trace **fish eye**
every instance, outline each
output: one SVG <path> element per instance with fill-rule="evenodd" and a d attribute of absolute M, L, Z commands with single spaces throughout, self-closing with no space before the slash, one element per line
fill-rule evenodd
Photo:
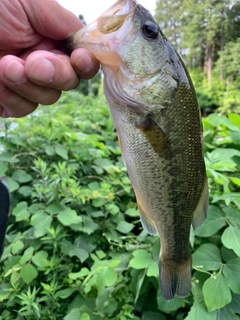
<path fill-rule="evenodd" d="M 143 34 L 147 37 L 152 39 L 156 39 L 158 36 L 159 32 L 159 28 L 157 24 L 149 20 L 150 21 L 146 21 L 142 27 Z"/>

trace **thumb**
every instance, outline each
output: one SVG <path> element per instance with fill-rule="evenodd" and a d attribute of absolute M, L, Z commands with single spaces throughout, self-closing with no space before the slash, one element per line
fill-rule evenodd
<path fill-rule="evenodd" d="M 84 26 L 83 23 L 72 13 L 64 8 L 55 0 L 44 0 L 46 1 L 38 0 L 27 0 L 22 2 L 22 4 L 30 22 L 34 29 L 40 34 L 46 37 L 57 40 L 62 40 L 67 38 Z"/>

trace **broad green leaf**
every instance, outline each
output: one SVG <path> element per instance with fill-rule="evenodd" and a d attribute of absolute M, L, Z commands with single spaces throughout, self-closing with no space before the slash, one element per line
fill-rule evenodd
<path fill-rule="evenodd" d="M 55 293 L 55 296 L 61 298 L 61 299 L 65 299 L 71 296 L 76 290 L 75 288 L 66 288 L 68 289 L 64 289 L 59 291 Z"/>
<path fill-rule="evenodd" d="M 227 115 L 229 116 L 228 117 L 231 122 L 239 128 L 240 128 L 240 115 L 239 115 L 235 113 L 231 113 Z"/>
<path fill-rule="evenodd" d="M 18 159 L 13 156 L 15 155 L 9 152 L 1 152 L 0 155 L 0 160 L 3 161 L 11 163 L 14 163 L 19 161 Z"/>
<path fill-rule="evenodd" d="M 163 314 L 155 312 L 149 311 L 144 311 L 142 316 L 142 320 L 166 320 L 166 319 Z"/>
<path fill-rule="evenodd" d="M 92 202 L 93 207 L 99 207 L 103 206 L 106 202 L 106 199 L 102 198 L 97 198 L 99 199 L 93 199 Z"/>
<path fill-rule="evenodd" d="M 239 187 L 240 187 L 240 178 L 234 177 L 230 177 L 230 179 L 233 183 Z"/>
<path fill-rule="evenodd" d="M 110 287 L 114 285 L 116 283 L 118 276 L 117 271 L 116 273 L 115 269 L 106 267 L 106 268 L 103 269 L 103 275 L 105 279 L 105 282 L 106 286 Z"/>
<path fill-rule="evenodd" d="M 67 209 L 65 210 L 60 212 L 57 216 L 58 219 L 63 225 L 68 226 L 72 225 L 73 224 L 78 224 L 82 222 L 82 217 L 78 216 L 75 210 Z"/>
<path fill-rule="evenodd" d="M 240 294 L 240 275 L 239 277 L 240 269 L 240 258 L 236 258 L 226 263 L 223 268 L 223 273 L 226 279 L 231 290 L 235 293 Z"/>
<path fill-rule="evenodd" d="M 195 233 L 197 236 L 206 237 L 212 236 L 214 234 L 226 224 L 225 218 L 222 211 L 216 206 L 210 205 L 208 211 L 207 217 L 204 223 L 200 228 L 195 231 Z"/>
<path fill-rule="evenodd" d="M 195 280 L 192 284 L 192 289 L 191 289 L 193 296 L 194 299 L 193 304 L 185 320 L 216 320 L 216 311 L 210 312 L 208 312 L 204 302 L 203 296 L 202 289 L 198 281 Z"/>
<path fill-rule="evenodd" d="M 52 217 L 47 214 L 43 213 L 36 213 L 38 214 L 33 215 L 31 219 L 31 223 L 34 228 L 34 233 L 37 238 L 39 238 L 46 234 L 48 231 L 51 225 L 52 221 Z"/>
<path fill-rule="evenodd" d="M 13 192 L 17 190 L 18 188 L 19 190 L 19 185 L 16 181 L 9 177 L 4 177 L 4 179 L 8 186 L 10 192 Z"/>
<path fill-rule="evenodd" d="M 239 318 L 233 311 L 229 305 L 225 306 L 225 307 L 218 310 L 217 311 L 217 320 L 239 320 Z"/>
<path fill-rule="evenodd" d="M 235 227 L 229 226 L 229 227 L 225 229 L 222 235 L 222 242 L 224 246 L 228 248 L 233 250 L 239 257 L 240 255 L 240 229 Z"/>
<path fill-rule="evenodd" d="M 208 279 L 205 281 L 202 289 L 203 291 L 204 301 L 206 305 L 209 312 L 222 308 L 231 302 L 231 293 L 226 280 L 223 276 L 223 275 L 219 273 L 214 275 L 213 275 Z"/>
<path fill-rule="evenodd" d="M 202 245 L 194 252 L 192 256 L 193 263 L 193 268 L 205 270 L 219 270 L 222 264 L 220 252 L 218 248 L 218 247 L 213 244 L 209 243 L 207 243 Z"/>
<path fill-rule="evenodd" d="M 89 315 L 90 314 L 84 313 L 83 313 L 80 318 L 80 320 L 91 320 L 91 319 Z"/>
<path fill-rule="evenodd" d="M 57 214 L 62 211 L 67 209 L 65 208 L 67 207 L 65 207 L 62 205 L 58 203 L 54 203 L 50 204 L 46 209 L 46 213 L 47 212 L 50 214 Z"/>
<path fill-rule="evenodd" d="M 21 186 L 18 191 L 18 193 L 25 197 L 25 198 L 30 196 L 32 194 L 33 190 L 33 188 L 28 186 Z"/>
<path fill-rule="evenodd" d="M 27 264 L 21 269 L 20 274 L 20 275 L 23 280 L 26 284 L 30 284 L 38 275 L 38 271 L 37 270 L 34 266 L 30 264 Z"/>
<path fill-rule="evenodd" d="M 130 232 L 134 227 L 134 224 L 126 222 L 127 221 L 120 221 L 117 226 L 116 229 L 120 232 L 126 234 Z"/>
<path fill-rule="evenodd" d="M 35 265 L 40 268 L 45 268 L 47 267 L 49 263 L 48 259 L 48 255 L 47 251 L 40 250 L 42 251 L 38 251 L 33 257 L 32 260 Z"/>
<path fill-rule="evenodd" d="M 83 268 L 78 272 L 74 273 L 71 273 L 68 275 L 70 279 L 75 280 L 86 276 L 91 272 L 86 268 L 85 267 Z"/>
<path fill-rule="evenodd" d="M 162 311 L 166 313 L 172 313 L 172 312 L 177 310 L 183 306 L 184 304 L 184 298 L 181 298 L 177 296 L 175 296 L 173 300 L 169 301 L 165 301 L 162 296 L 160 292 L 159 293 L 157 296 L 157 300 L 158 308 Z"/>
<path fill-rule="evenodd" d="M 66 160 L 68 160 L 68 153 L 66 149 L 61 145 L 57 145 L 55 148 L 55 150 L 56 154 L 57 154 L 61 157 Z"/>
<path fill-rule="evenodd" d="M 16 207 L 12 210 L 12 215 L 16 217 L 16 221 L 19 221 L 28 220 L 28 219 L 30 215 L 29 210 L 28 212 L 28 207 L 27 202 L 19 202 Z"/>
<path fill-rule="evenodd" d="M 80 310 L 76 308 L 73 309 L 69 312 L 71 313 L 69 313 L 62 319 L 65 320 L 80 320 L 80 315 L 81 317 L 80 312 Z"/>
<path fill-rule="evenodd" d="M 106 253 L 101 250 L 97 250 L 96 253 L 98 257 L 100 260 L 105 258 L 106 257 Z"/>
<path fill-rule="evenodd" d="M 127 215 L 131 217 L 139 217 L 139 211 L 135 209 L 129 208 L 131 209 L 129 209 L 124 213 Z"/>
<path fill-rule="evenodd" d="M 15 171 L 12 176 L 12 179 L 17 181 L 21 183 L 25 183 L 31 181 L 32 181 L 32 176 L 27 173 L 26 171 L 19 169 Z"/>
<path fill-rule="evenodd" d="M 69 251 L 69 255 L 70 257 L 77 256 L 82 263 L 89 257 L 89 253 L 86 251 L 82 249 L 75 247 L 71 248 Z"/>
<path fill-rule="evenodd" d="M 119 211 L 119 207 L 113 203 L 109 204 L 107 204 L 106 207 L 106 211 L 113 215 L 116 215 Z"/>
<path fill-rule="evenodd" d="M 20 260 L 20 264 L 22 264 L 22 265 L 29 261 L 32 257 L 34 250 L 34 248 L 32 247 L 30 247 L 25 250 L 23 255 Z"/>
<path fill-rule="evenodd" d="M 148 268 L 147 272 L 147 276 L 150 277 L 152 276 L 157 278 L 159 275 L 159 271 L 158 264 L 155 260 L 154 262 L 152 262 Z"/>
<path fill-rule="evenodd" d="M 6 162 L 0 161 L 0 177 L 6 176 L 5 175 L 6 171 L 7 173 L 8 168 L 8 164 Z"/>
<path fill-rule="evenodd" d="M 227 220 L 232 224 L 230 225 L 236 226 L 237 224 L 240 228 L 240 211 L 235 210 L 234 208 L 229 206 L 230 207 L 224 207 L 223 210 L 226 215 Z"/>
<path fill-rule="evenodd" d="M 144 249 L 140 249 L 133 252 L 133 258 L 131 259 L 129 264 L 130 266 L 131 267 L 135 269 L 143 269 L 148 267 L 152 264 L 153 260 L 149 253 L 145 250 Z"/>
<path fill-rule="evenodd" d="M 17 241 L 13 243 L 11 250 L 12 254 L 14 255 L 24 248 L 24 244 L 21 240 L 17 240 Z"/>

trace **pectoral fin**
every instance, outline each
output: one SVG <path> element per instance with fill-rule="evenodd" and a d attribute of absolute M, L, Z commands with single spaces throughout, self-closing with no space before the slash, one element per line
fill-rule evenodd
<path fill-rule="evenodd" d="M 170 160 L 172 155 L 171 145 L 169 140 L 167 136 L 158 123 L 149 115 L 147 115 L 145 119 L 142 123 L 138 124 L 136 124 L 136 126 L 143 134 L 146 138 L 150 144 L 153 150 L 161 157 L 167 160 Z"/>
<path fill-rule="evenodd" d="M 144 229 L 146 231 L 150 234 L 153 235 L 158 235 L 157 229 L 156 229 L 154 221 L 147 215 L 143 209 L 142 204 L 141 206 L 141 201 L 139 200 L 137 196 L 136 195 L 138 207 L 139 209 L 141 222 Z"/>
<path fill-rule="evenodd" d="M 205 175 L 203 183 L 201 196 L 199 200 L 198 204 L 194 212 L 193 221 L 192 220 L 192 225 L 195 230 L 202 225 L 205 220 L 207 215 L 208 205 L 208 185 L 207 176 Z"/>

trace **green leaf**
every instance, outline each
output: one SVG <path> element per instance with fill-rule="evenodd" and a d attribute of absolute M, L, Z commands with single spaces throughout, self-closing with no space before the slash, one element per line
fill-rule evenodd
<path fill-rule="evenodd" d="M 142 320 L 166 320 L 166 319 L 163 314 L 155 312 L 149 311 L 144 311 L 142 316 Z"/>
<path fill-rule="evenodd" d="M 204 223 L 200 228 L 195 231 L 195 235 L 203 237 L 207 237 L 211 236 L 224 226 L 226 225 L 225 217 L 224 216 L 222 211 L 216 206 L 210 205 L 208 211 L 207 217 Z"/>
<path fill-rule="evenodd" d="M 16 221 L 28 220 L 28 219 L 30 215 L 29 210 L 28 212 L 28 207 L 27 202 L 19 202 L 16 207 L 12 210 L 12 215 L 16 217 Z"/>
<path fill-rule="evenodd" d="M 159 275 L 159 271 L 158 264 L 155 260 L 154 262 L 152 262 L 148 268 L 147 272 L 147 276 L 150 277 L 152 276 L 157 278 Z"/>
<path fill-rule="evenodd" d="M 105 282 L 106 286 L 110 287 L 114 285 L 116 283 L 118 276 L 116 271 L 114 270 L 116 269 L 106 267 L 106 268 L 103 269 L 103 275 L 105 278 Z"/>
<path fill-rule="evenodd" d="M 134 224 L 126 222 L 127 221 L 120 221 L 117 226 L 116 229 L 117 230 L 122 233 L 126 234 L 130 232 L 134 227 Z"/>
<path fill-rule="evenodd" d="M 77 256 L 82 263 L 89 257 L 89 253 L 86 251 L 82 249 L 74 247 L 75 248 L 70 249 L 69 254 L 70 257 L 75 256 Z"/>
<path fill-rule="evenodd" d="M 235 227 L 229 226 L 229 227 L 225 229 L 222 235 L 222 242 L 224 246 L 228 248 L 233 250 L 239 257 L 240 255 L 240 231 L 239 229 Z"/>
<path fill-rule="evenodd" d="M 230 207 L 224 207 L 223 210 L 226 215 L 227 220 L 231 222 L 230 223 L 234 226 L 238 225 L 239 227 L 240 225 L 240 212 L 236 210 L 232 207 L 228 206 Z"/>
<path fill-rule="evenodd" d="M 8 164 L 2 161 L 0 161 L 0 177 L 6 176 L 5 175 L 6 171 L 7 173 L 8 168 Z"/>
<path fill-rule="evenodd" d="M 194 299 L 194 300 L 193 304 L 185 320 L 211 320 L 216 320 L 216 311 L 210 312 L 208 312 L 204 302 L 203 296 L 202 289 L 200 285 L 198 280 L 195 280 L 192 284 L 192 292 Z"/>
<path fill-rule="evenodd" d="M 143 269 L 148 267 L 154 262 L 152 258 L 149 253 L 145 250 L 144 249 L 140 249 L 133 252 L 133 258 L 131 259 L 129 264 L 130 266 L 131 267 L 135 269 Z"/>
<path fill-rule="evenodd" d="M 14 255 L 20 251 L 24 248 L 24 244 L 21 240 L 17 240 L 17 241 L 13 243 L 11 250 L 12 254 Z"/>
<path fill-rule="evenodd" d="M 38 251 L 33 257 L 32 260 L 35 265 L 40 268 L 46 268 L 48 266 L 49 262 L 47 258 L 48 258 L 48 254 L 47 251 L 46 251 L 40 250 L 42 251 Z"/>
<path fill-rule="evenodd" d="M 231 293 L 226 280 L 223 276 L 223 275 L 219 273 L 212 276 L 204 282 L 203 289 L 203 294 L 205 303 L 209 312 L 222 308 L 231 302 Z"/>
<path fill-rule="evenodd" d="M 37 270 L 34 266 L 30 264 L 27 264 L 21 269 L 20 274 L 20 275 L 23 280 L 26 284 L 30 284 L 38 275 L 38 271 Z"/>
<path fill-rule="evenodd" d="M 22 265 L 29 261 L 32 257 L 34 250 L 34 248 L 32 247 L 30 247 L 26 249 L 23 255 L 20 260 L 20 264 L 22 264 Z"/>
<path fill-rule="evenodd" d="M 13 192 L 19 189 L 19 184 L 11 178 L 9 177 L 4 177 L 4 179 L 8 186 L 10 192 Z"/>
<path fill-rule="evenodd" d="M 91 320 L 91 319 L 89 315 L 90 314 L 84 313 L 83 313 L 80 318 L 80 320 Z"/>
<path fill-rule="evenodd" d="M 68 288 L 66 289 L 61 290 L 57 292 L 56 291 L 55 297 L 58 297 L 62 299 L 65 299 L 71 296 L 76 290 L 75 288 Z"/>
<path fill-rule="evenodd" d="M 119 207 L 113 203 L 109 204 L 107 204 L 106 207 L 106 211 L 113 215 L 117 215 L 115 214 L 119 213 Z"/>
<path fill-rule="evenodd" d="M 213 244 L 209 243 L 207 243 L 202 245 L 194 252 L 192 256 L 193 263 L 193 268 L 197 269 L 208 270 L 219 270 L 222 264 L 220 252 L 218 248 L 218 247 Z"/>
<path fill-rule="evenodd" d="M 157 296 L 157 300 L 158 308 L 162 311 L 166 313 L 171 313 L 179 309 L 183 306 L 184 306 L 184 298 L 182 298 L 175 296 L 173 300 L 169 301 L 165 301 L 160 293 Z"/>
<path fill-rule="evenodd" d="M 67 320 L 80 320 L 80 310 L 76 308 L 75 308 L 71 310 L 70 313 L 69 313 L 62 319 Z"/>
<path fill-rule="evenodd" d="M 32 194 L 33 190 L 34 189 L 28 186 L 21 186 L 18 191 L 18 193 L 25 197 L 25 198 L 30 196 Z"/>
<path fill-rule="evenodd" d="M 217 320 L 239 320 L 239 318 L 231 309 L 228 305 L 227 306 L 218 310 L 217 311 Z"/>
<path fill-rule="evenodd" d="M 129 209 L 124 213 L 127 215 L 131 217 L 139 217 L 139 211 L 135 209 L 131 208 Z"/>
<path fill-rule="evenodd" d="M 70 279 L 74 280 L 87 276 L 90 272 L 87 268 L 83 267 L 85 268 L 82 268 L 79 272 L 71 273 L 68 275 Z"/>
<path fill-rule="evenodd" d="M 21 183 L 25 183 L 31 181 L 32 181 L 32 176 L 25 172 L 24 170 L 19 169 L 15 171 L 12 176 L 12 179 L 17 181 Z"/>
<path fill-rule="evenodd" d="M 67 209 L 66 209 L 62 211 L 57 215 L 58 220 L 64 225 L 67 226 L 69 226 L 73 224 L 78 224 L 82 222 L 82 217 L 78 216 L 75 210 Z"/>
<path fill-rule="evenodd" d="M 223 268 L 223 273 L 226 279 L 231 290 L 235 293 L 240 294 L 240 279 L 239 275 L 240 271 L 240 258 L 236 258 L 226 263 Z"/>
<path fill-rule="evenodd" d="M 56 154 L 63 158 L 63 159 L 68 160 L 68 153 L 66 149 L 61 145 L 57 145 L 55 148 L 55 150 Z"/>
<path fill-rule="evenodd" d="M 58 203 L 53 203 L 51 204 L 46 208 L 46 212 L 52 215 L 53 213 L 53 215 L 57 214 L 62 211 L 68 209 L 62 205 Z"/>
<path fill-rule="evenodd" d="M 34 228 L 34 233 L 37 238 L 39 238 L 46 234 L 50 228 L 52 221 L 52 217 L 47 214 L 43 213 L 37 213 L 31 217 L 31 223 Z"/>

